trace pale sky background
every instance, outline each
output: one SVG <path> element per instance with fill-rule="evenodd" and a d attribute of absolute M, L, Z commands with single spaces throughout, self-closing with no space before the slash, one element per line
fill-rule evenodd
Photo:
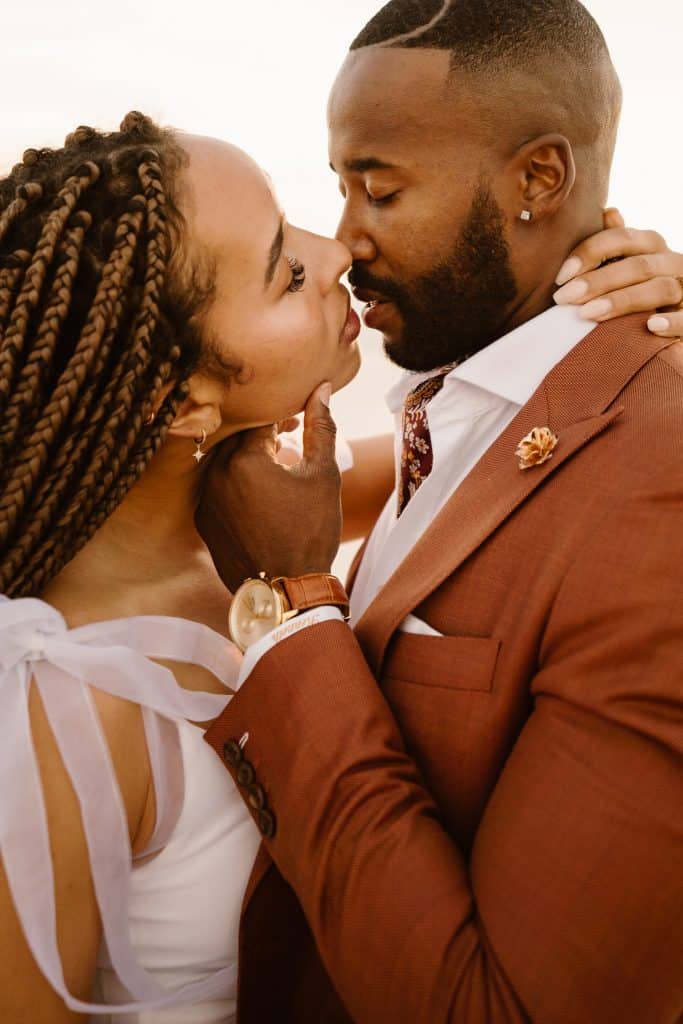
<path fill-rule="evenodd" d="M 291 222 L 332 234 L 342 205 L 333 175 L 327 168 L 325 113 L 327 93 L 351 40 L 381 5 L 380 0 L 266 0 L 246 2 L 203 0 L 59 0 L 2 0 L 4 95 L 3 129 L 0 140 L 0 170 L 9 167 L 26 147 L 60 143 L 67 132 L 82 123 L 104 128 L 114 128 L 129 109 L 141 109 L 167 125 L 229 139 L 249 151 L 271 173 Z M 683 3 L 679 0 L 588 0 L 587 5 L 603 28 L 624 86 L 625 106 L 611 196 L 633 226 L 656 228 L 683 251 L 683 72 Z M 336 401 L 337 418 L 348 437 L 388 430 L 390 426 L 382 398 L 396 371 L 384 360 L 378 335 L 364 334 L 365 365 L 359 378 Z"/>

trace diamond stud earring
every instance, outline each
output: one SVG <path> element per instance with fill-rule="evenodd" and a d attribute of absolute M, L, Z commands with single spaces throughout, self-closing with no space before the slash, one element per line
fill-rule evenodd
<path fill-rule="evenodd" d="M 194 443 L 197 445 L 196 450 L 193 454 L 193 457 L 199 464 L 206 454 L 202 449 L 207 437 L 207 433 L 205 429 L 202 429 L 202 435 L 201 439 L 194 438 Z"/>
<path fill-rule="evenodd" d="M 528 222 L 532 220 L 532 215 L 531 211 L 525 209 L 521 213 L 519 218 L 523 221 Z"/>

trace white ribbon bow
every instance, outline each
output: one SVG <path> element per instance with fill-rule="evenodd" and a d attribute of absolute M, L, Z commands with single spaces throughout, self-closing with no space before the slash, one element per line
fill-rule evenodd
<path fill-rule="evenodd" d="M 131 850 L 125 813 L 111 763 L 109 751 L 90 692 L 91 687 L 142 705 L 160 811 L 163 818 L 163 755 L 159 720 L 208 722 L 221 712 L 231 696 L 183 690 L 170 670 L 149 659 L 155 658 L 199 665 L 213 673 L 227 688 L 236 686 L 240 657 L 234 645 L 207 627 L 187 620 L 162 617 L 140 617 L 109 621 L 70 630 L 60 613 L 42 600 L 0 598 L 0 778 L 5 783 L 0 808 L 0 852 L 26 939 L 40 968 L 71 1010 L 94 1014 L 134 1012 L 144 1008 L 180 1005 L 218 997 L 235 981 L 236 965 L 221 969 L 209 977 L 169 994 L 138 964 L 130 940 L 127 914 L 131 869 Z M 117 1007 L 87 1003 L 73 997 L 66 986 L 57 945 L 54 882 L 43 793 L 31 737 L 28 701 L 31 679 L 37 687 L 66 768 L 79 800 L 106 945 L 111 965 L 134 1001 Z"/>

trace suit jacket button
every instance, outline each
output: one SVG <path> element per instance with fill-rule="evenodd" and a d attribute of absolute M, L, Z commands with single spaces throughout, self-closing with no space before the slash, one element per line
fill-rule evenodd
<path fill-rule="evenodd" d="M 263 809 L 259 811 L 258 820 L 258 825 L 261 832 L 265 838 L 270 839 L 275 835 L 276 828 L 274 815 L 267 809 Z"/>
<path fill-rule="evenodd" d="M 243 758 L 242 750 L 237 742 L 233 740 L 225 743 L 223 747 L 223 757 L 227 764 L 233 767 L 237 766 L 242 762 Z"/>
<path fill-rule="evenodd" d="M 237 769 L 237 780 L 239 785 L 244 787 L 249 785 L 255 780 L 255 771 L 252 764 L 244 759 Z"/>
<path fill-rule="evenodd" d="M 266 798 L 264 790 L 257 782 L 248 787 L 248 801 L 251 807 L 257 810 L 262 810 L 266 804 Z"/>

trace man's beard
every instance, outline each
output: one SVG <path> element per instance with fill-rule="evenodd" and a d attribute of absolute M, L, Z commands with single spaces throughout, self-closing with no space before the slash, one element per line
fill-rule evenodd
<path fill-rule="evenodd" d="M 361 264 L 355 264 L 348 278 L 355 288 L 371 290 L 394 302 L 401 315 L 403 327 L 400 338 L 385 339 L 385 351 L 393 362 L 407 370 L 426 371 L 460 361 L 487 346 L 502 333 L 508 308 L 517 296 L 516 282 L 512 271 L 504 228 L 505 218 L 489 189 L 481 181 L 474 195 L 469 215 L 448 259 L 406 286 L 369 275 Z"/>

